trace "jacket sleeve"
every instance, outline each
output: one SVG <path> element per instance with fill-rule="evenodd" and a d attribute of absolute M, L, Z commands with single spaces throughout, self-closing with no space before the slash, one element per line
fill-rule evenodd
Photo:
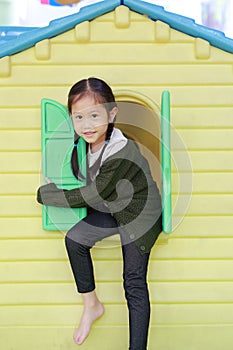
<path fill-rule="evenodd" d="M 107 161 L 101 166 L 100 171 L 96 178 L 94 182 L 89 185 L 74 189 L 70 190 L 66 190 L 60 189 L 53 183 L 48 184 L 40 187 L 37 192 L 37 201 L 42 204 L 50 206 L 63 207 L 70 207 L 77 208 L 94 206 L 99 204 L 108 199 L 112 195 L 115 190 L 117 182 L 122 178 L 125 168 L 123 159 L 117 158 L 119 159 L 109 160 Z"/>

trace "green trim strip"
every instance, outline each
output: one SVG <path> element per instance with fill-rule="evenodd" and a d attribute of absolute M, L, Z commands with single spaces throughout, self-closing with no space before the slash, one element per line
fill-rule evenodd
<path fill-rule="evenodd" d="M 162 174 L 162 219 L 163 229 L 164 233 L 172 233 L 172 196 L 171 173 L 171 162 L 170 139 L 170 93 L 167 91 L 163 91 L 162 95 L 161 108 L 161 152 Z"/>

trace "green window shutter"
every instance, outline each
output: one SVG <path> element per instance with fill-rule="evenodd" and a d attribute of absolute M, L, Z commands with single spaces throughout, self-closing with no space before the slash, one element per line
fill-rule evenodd
<path fill-rule="evenodd" d="M 65 189 L 72 189 L 72 188 L 84 186 L 85 182 L 78 181 L 72 173 L 70 161 L 73 148 L 74 134 L 72 123 L 65 107 L 59 103 L 50 99 L 42 99 L 41 103 L 42 131 L 42 168 L 43 180 L 47 177 L 59 187 Z M 86 216 L 86 208 L 60 208 L 42 205 L 42 226 L 44 230 L 68 230 L 81 219 Z M 86 171 L 85 166 L 82 161 L 85 157 L 85 141 L 80 137 L 77 149 L 79 162 L 83 175 Z"/>
<path fill-rule="evenodd" d="M 162 177 L 162 217 L 163 233 L 172 233 L 172 197 L 171 174 L 171 161 L 170 138 L 170 93 L 167 91 L 163 91 L 162 95 L 161 104 L 161 155 Z"/>

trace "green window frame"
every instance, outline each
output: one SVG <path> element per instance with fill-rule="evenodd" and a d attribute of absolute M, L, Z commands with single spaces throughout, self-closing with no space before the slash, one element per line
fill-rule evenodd
<path fill-rule="evenodd" d="M 71 119 L 66 109 L 62 104 L 50 99 L 42 99 L 41 104 L 41 114 L 42 166 L 42 170 L 43 182 L 46 183 L 46 178 L 48 178 L 58 186 L 68 190 L 77 187 L 85 186 L 85 181 L 78 181 L 72 173 L 70 162 L 74 139 L 74 133 Z M 80 220 L 86 216 L 86 208 L 61 208 L 42 205 L 42 226 L 44 230 L 68 230 Z M 81 161 L 85 158 L 85 142 L 81 137 L 77 149 L 80 168 L 83 174 L 86 172 L 85 163 Z"/>

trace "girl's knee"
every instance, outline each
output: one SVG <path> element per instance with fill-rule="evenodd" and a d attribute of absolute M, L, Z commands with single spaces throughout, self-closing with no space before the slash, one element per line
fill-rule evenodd
<path fill-rule="evenodd" d="M 73 245 L 73 241 L 68 234 L 68 232 L 65 237 L 65 245 L 67 250 L 69 250 Z"/>
<path fill-rule="evenodd" d="M 90 247 L 79 242 L 70 235 L 69 236 L 69 231 L 65 237 L 65 244 L 67 251 L 75 251 L 78 255 L 82 255 L 83 256 L 87 255 L 90 249 Z"/>
<path fill-rule="evenodd" d="M 65 237 L 65 243 L 66 247 L 68 250 L 71 249 L 77 249 L 78 244 L 79 245 L 77 232 L 73 232 L 73 231 L 71 228 L 67 233 Z"/>

